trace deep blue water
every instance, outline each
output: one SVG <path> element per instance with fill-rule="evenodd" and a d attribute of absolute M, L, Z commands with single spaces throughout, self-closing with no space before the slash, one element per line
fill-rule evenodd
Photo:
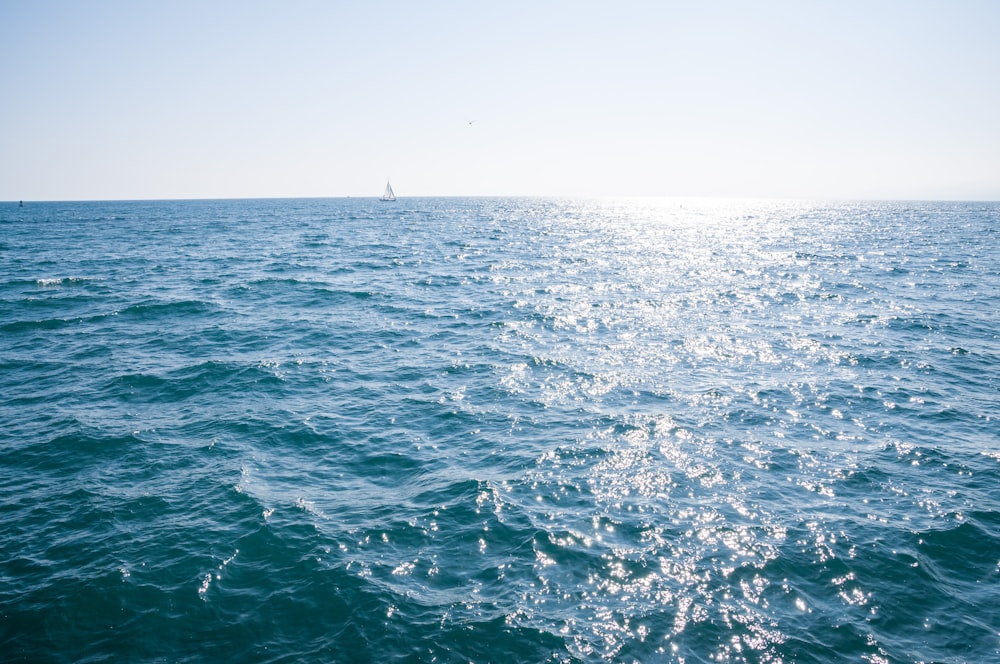
<path fill-rule="evenodd" d="M 3 204 L 0 208 L 0 661 L 842 662 L 1000 662 L 1000 204 L 402 199 L 394 204 L 348 199 Z"/>

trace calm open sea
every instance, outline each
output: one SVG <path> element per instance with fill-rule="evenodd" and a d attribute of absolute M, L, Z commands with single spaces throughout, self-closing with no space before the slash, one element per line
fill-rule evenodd
<path fill-rule="evenodd" d="M 686 200 L 415 199 L 388 203 L 354 199 L 45 203 L 0 205 L 0 661 L 131 661 L 744 662 L 1000 662 L 1000 203 L 822 203 Z"/>

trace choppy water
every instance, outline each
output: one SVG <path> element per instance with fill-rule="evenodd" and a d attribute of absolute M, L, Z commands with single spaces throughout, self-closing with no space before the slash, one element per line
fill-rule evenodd
<path fill-rule="evenodd" d="M 12 661 L 351 661 L 1000 662 L 1000 204 L 918 203 L 829 204 L 696 201 L 587 202 L 503 199 L 410 199 L 391 204 L 353 200 L 288 200 L 5 204 L 0 211 L 0 659 Z"/>

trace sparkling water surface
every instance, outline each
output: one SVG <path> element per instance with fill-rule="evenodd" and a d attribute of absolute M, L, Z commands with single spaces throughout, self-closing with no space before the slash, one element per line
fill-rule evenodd
<path fill-rule="evenodd" d="M 416 199 L 388 203 L 351 199 L 0 204 L 0 659 L 5 661 L 872 662 L 1000 662 L 1000 203 L 818 203 L 773 201 L 466 199 Z"/>

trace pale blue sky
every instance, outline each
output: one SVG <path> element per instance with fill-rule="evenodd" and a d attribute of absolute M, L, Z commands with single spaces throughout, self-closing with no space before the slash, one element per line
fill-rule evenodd
<path fill-rule="evenodd" d="M 399 195 L 699 196 L 1000 200 L 1000 0 L 975 1 L 595 2 L 253 2 L 0 0 L 0 200 L 97 199 L 379 195 L 388 175 Z"/>

